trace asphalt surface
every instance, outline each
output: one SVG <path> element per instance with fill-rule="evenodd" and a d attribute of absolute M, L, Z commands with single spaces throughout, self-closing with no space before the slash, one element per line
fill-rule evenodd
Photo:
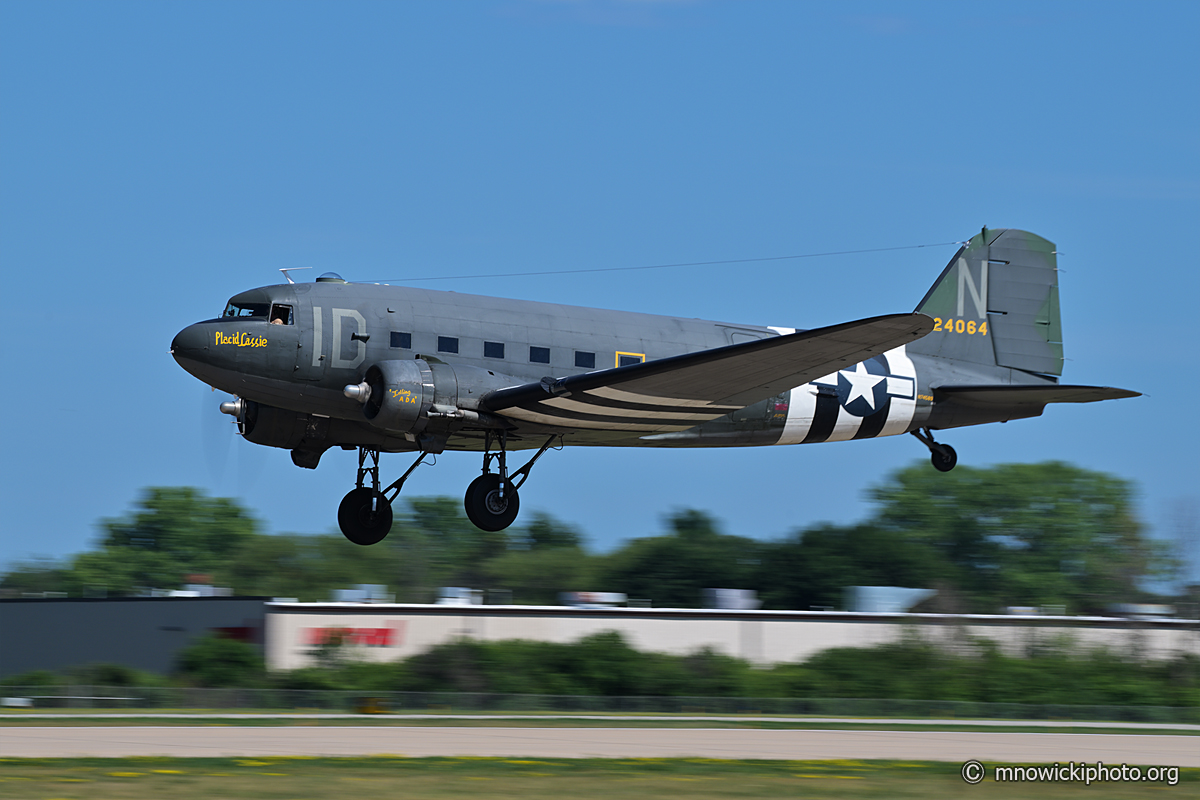
<path fill-rule="evenodd" d="M 916 719 L 888 718 L 685 715 L 543 714 L 501 713 L 497 714 L 413 713 L 409 714 L 372 714 L 369 718 L 374 721 L 437 720 L 483 720 L 501 722 L 508 720 L 547 720 L 709 722 L 735 723 L 748 721 L 762 721 L 803 725 L 830 724 L 947 727 L 990 727 L 1107 729 L 1200 731 L 1199 724 L 1082 721 L 1060 720 L 954 719 Z M 333 720 L 364 719 L 364 715 L 357 713 L 290 712 L 279 713 L 237 712 L 83 712 L 65 711 L 56 713 L 26 712 L 0 713 L 0 721 L 15 719 L 76 719 L 135 720 L 160 719 L 217 720 Z"/>
<path fill-rule="evenodd" d="M 113 757 L 158 756 L 190 757 L 339 756 L 398 755 L 411 757 L 452 756 L 535 758 L 649 758 L 694 757 L 730 759 L 887 759 L 960 762 L 975 759 L 983 762 L 1032 763 L 1074 762 L 1200 767 L 1200 752 L 1194 736 L 1138 734 L 929 731 L 885 731 L 645 728 L 368 727 L 292 726 L 280 727 L 13 727 L 0 729 L 0 757 Z"/>

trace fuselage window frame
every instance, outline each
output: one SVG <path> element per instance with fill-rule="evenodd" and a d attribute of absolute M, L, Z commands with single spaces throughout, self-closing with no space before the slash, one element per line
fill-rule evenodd
<path fill-rule="evenodd" d="M 596 360 L 596 356 L 595 352 L 581 351 L 576 350 L 575 353 L 574 363 L 577 368 L 590 369 L 595 369 Z"/>
<path fill-rule="evenodd" d="M 505 357 L 505 344 L 501 342 L 496 342 L 484 341 L 483 346 L 483 356 L 486 358 L 498 359 L 503 360 Z"/>
<path fill-rule="evenodd" d="M 629 366 L 640 363 L 644 363 L 646 359 L 645 353 L 640 353 L 617 351 L 615 355 L 614 367 Z"/>
<path fill-rule="evenodd" d="M 390 347 L 398 349 L 412 349 L 412 334 L 408 332 L 390 331 Z"/>
<path fill-rule="evenodd" d="M 269 319 L 271 324 L 293 325 L 293 310 L 291 305 L 278 303 L 273 303 L 270 310 Z"/>
<path fill-rule="evenodd" d="M 459 354 L 459 341 L 458 337 L 439 336 L 437 338 L 437 349 L 439 353 Z"/>
<path fill-rule="evenodd" d="M 529 359 L 530 363 L 536 363 L 549 364 L 551 353 L 550 348 L 546 347 L 533 346 L 531 345 L 529 349 Z"/>

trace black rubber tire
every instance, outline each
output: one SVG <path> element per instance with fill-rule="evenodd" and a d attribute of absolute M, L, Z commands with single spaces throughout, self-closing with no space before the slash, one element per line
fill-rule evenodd
<path fill-rule="evenodd" d="M 494 532 L 506 529 L 514 522 L 519 512 L 519 495 L 509 482 L 503 501 L 499 498 L 500 476 L 494 473 L 488 473 L 476 478 L 467 488 L 464 499 L 465 510 L 469 520 L 477 527 L 485 531 Z"/>
<path fill-rule="evenodd" d="M 939 471 L 944 472 L 948 472 L 954 468 L 957 462 L 957 455 L 954 449 L 948 445 L 939 445 L 944 449 L 945 453 L 940 452 L 936 450 L 931 450 L 931 461 L 934 467 Z"/>
<path fill-rule="evenodd" d="M 345 537 L 353 543 L 364 546 L 376 544 L 387 536 L 392 526 L 393 514 L 391 504 L 384 495 L 366 487 L 351 490 L 341 501 L 338 511 L 338 524 Z M 372 498 L 376 498 L 375 509 L 372 510 Z"/>

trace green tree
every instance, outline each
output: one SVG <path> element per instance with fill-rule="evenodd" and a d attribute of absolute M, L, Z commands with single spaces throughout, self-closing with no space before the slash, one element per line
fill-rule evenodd
<path fill-rule="evenodd" d="M 453 498 L 436 497 L 411 499 L 409 512 L 392 530 L 387 540 L 400 550 L 402 562 L 403 584 L 424 595 L 423 600 L 432 600 L 440 586 L 462 586 L 483 588 L 487 581 L 486 562 L 506 552 L 509 540 L 504 532 L 486 532 L 475 527 L 465 516 L 461 502 Z"/>
<path fill-rule="evenodd" d="M 210 633 L 200 638 L 182 650 L 177 659 L 177 674 L 187 683 L 197 686 L 218 688 L 223 687 L 250 687 L 262 684 L 266 674 L 264 660 L 258 647 L 248 643 L 234 640 Z"/>
<path fill-rule="evenodd" d="M 256 534 L 257 522 L 233 500 L 226 498 L 211 498 L 191 487 L 155 487 L 144 491 L 134 512 L 122 518 L 101 521 L 103 531 L 99 550 L 81 554 L 72 563 L 70 581 L 75 594 L 87 588 L 103 588 L 111 595 L 129 595 L 145 587 L 176 588 L 185 582 L 188 574 L 212 574 L 225 565 L 245 541 Z"/>
<path fill-rule="evenodd" d="M 634 540 L 603 560 L 598 568 L 597 585 L 593 590 L 623 592 L 634 598 L 650 599 L 658 607 L 701 607 L 703 600 L 703 590 L 707 588 L 755 588 L 763 551 L 762 543 L 747 538 L 722 534 L 718 532 L 712 519 L 701 511 L 686 510 L 675 513 L 669 520 L 671 531 L 669 535 Z"/>
<path fill-rule="evenodd" d="M 942 571 L 938 554 L 930 547 L 908 539 L 899 533 L 868 524 L 841 526 L 826 524 L 800 532 L 780 541 L 765 543 L 758 581 L 764 608 L 807 610 L 815 606 L 842 607 L 845 587 L 860 585 L 925 587 L 934 584 Z"/>
<path fill-rule="evenodd" d="M 402 554 L 396 546 L 384 543 L 373 547 L 362 547 L 349 542 L 341 535 L 288 535 L 257 535 L 247 538 L 233 554 L 225 566 L 216 571 L 217 579 L 239 594 L 255 594 L 273 597 L 294 597 L 302 601 L 324 601 L 332 598 L 334 590 L 361 584 L 382 584 L 395 588 L 400 576 Z"/>
<path fill-rule="evenodd" d="M 46 592 L 66 592 L 72 587 L 71 572 L 69 564 L 56 560 L 43 558 L 15 563 L 8 572 L 0 576 L 0 597 L 20 597 L 25 594 L 38 594 Z"/>
<path fill-rule="evenodd" d="M 593 577 L 598 559 L 577 547 L 542 547 L 529 550 L 513 550 L 487 563 L 488 588 L 506 589 L 512 592 L 512 602 L 520 604 L 556 605 L 560 592 L 586 590 L 593 586 Z"/>
<path fill-rule="evenodd" d="M 967 597 L 972 611 L 993 612 L 1006 605 L 1064 605 L 1071 612 L 1100 612 L 1106 604 L 1142 596 L 1142 583 L 1168 574 L 1171 564 L 1164 545 L 1149 538 L 1133 512 L 1133 486 L 1119 478 L 1058 462 L 1010 464 L 980 470 L 961 466 L 949 474 L 937 473 L 922 465 L 903 469 L 871 493 L 879 508 L 872 524 L 936 551 L 944 578 Z"/>
<path fill-rule="evenodd" d="M 590 555 L 583 549 L 583 536 L 574 528 L 564 524 L 544 513 L 535 513 L 527 527 L 510 530 L 508 550 L 486 563 L 487 587 L 511 590 L 513 603 L 545 605 L 557 603 L 560 592 L 590 588 L 598 558 Z"/>

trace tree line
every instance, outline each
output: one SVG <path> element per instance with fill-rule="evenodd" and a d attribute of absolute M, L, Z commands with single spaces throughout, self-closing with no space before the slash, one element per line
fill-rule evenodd
<path fill-rule="evenodd" d="M 147 488 L 127 515 L 100 521 L 101 534 L 92 549 L 63 560 L 16 563 L 0 579 L 0 597 L 59 591 L 70 596 L 125 596 L 145 593 L 149 588 L 176 589 L 198 574 L 238 594 L 329 601 L 334 590 L 364 583 L 387 585 L 398 602 L 431 602 L 441 586 L 472 586 L 521 604 L 556 604 L 562 591 L 617 591 L 659 607 L 700 607 L 704 588 L 754 589 L 767 609 L 841 608 L 844 586 L 881 585 L 935 588 L 939 592 L 924 608 L 945 612 L 997 613 L 1007 606 L 1061 606 L 1069 613 L 1102 613 L 1109 604 L 1154 600 L 1145 587 L 1173 575 L 1177 567 L 1165 544 L 1152 538 L 1135 514 L 1133 485 L 1120 478 L 1058 462 L 974 468 L 963 466 L 946 475 L 919 465 L 900 470 L 869 491 L 873 511 L 864 521 L 852 525 L 814 524 L 771 540 L 728 535 L 706 513 L 686 509 L 670 514 L 662 534 L 630 540 L 608 554 L 591 551 L 578 530 L 545 514 L 534 514 L 528 524 L 497 533 L 481 532 L 466 519 L 456 498 L 412 498 L 398 511 L 391 534 L 380 544 L 366 549 L 347 542 L 340 534 L 264 534 L 256 517 L 232 499 L 208 496 L 189 486 Z"/>

